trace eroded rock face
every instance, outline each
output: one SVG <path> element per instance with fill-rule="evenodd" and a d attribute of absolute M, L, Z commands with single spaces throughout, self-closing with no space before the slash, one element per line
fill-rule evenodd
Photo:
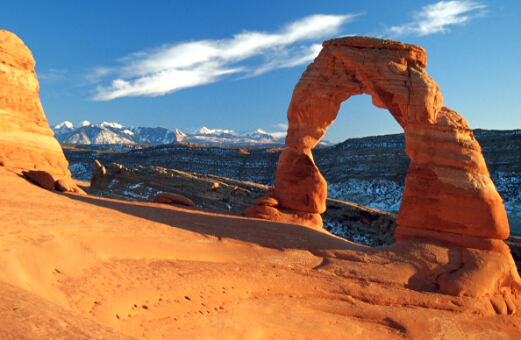
<path fill-rule="evenodd" d="M 17 171 L 26 170 L 36 170 L 47 171 L 56 178 L 69 177 L 68 163 L 58 142 L 55 138 L 46 118 L 39 97 L 39 83 L 34 69 L 35 61 L 29 48 L 14 34 L 8 31 L 0 30 L 0 164 L 7 168 Z"/>
<path fill-rule="evenodd" d="M 403 201 L 398 220 L 399 225 L 405 228 L 415 228 L 502 240 L 508 237 L 509 227 L 503 202 L 490 178 L 480 147 L 465 119 L 456 112 L 443 106 L 443 97 L 438 86 L 426 71 L 427 55 L 423 48 L 394 41 L 365 37 L 345 37 L 324 42 L 324 47 L 317 59 L 308 68 L 295 88 L 288 114 L 289 125 L 286 143 L 290 149 L 282 154 L 273 196 L 281 201 L 281 207 L 301 211 L 321 213 L 319 209 L 305 210 L 295 196 L 285 194 L 304 176 L 293 170 L 297 165 L 287 166 L 286 153 L 298 153 L 311 155 L 300 163 L 307 169 L 314 169 L 315 173 L 306 173 L 305 178 L 321 178 L 318 168 L 305 163 L 312 159 L 311 151 L 325 135 L 327 129 L 335 120 L 341 103 L 354 95 L 365 93 L 371 95 L 376 106 L 387 109 L 404 129 L 406 136 L 406 151 L 411 159 Z M 314 201 L 307 206 L 322 207 L 324 199 L 319 193 L 323 191 L 326 184 L 315 181 L 316 185 L 306 187 Z"/>
<path fill-rule="evenodd" d="M 321 214 L 326 210 L 327 188 L 327 183 L 315 164 L 310 151 L 308 150 L 303 151 L 290 148 L 281 153 L 276 178 L 275 188 L 277 188 L 276 195 L 277 199 L 283 207 L 298 211 Z"/>
<path fill-rule="evenodd" d="M 436 242 L 461 249 L 466 255 L 472 248 L 482 254 L 464 257 L 463 268 L 453 273 L 451 278 L 440 278 L 439 286 L 442 291 L 452 294 L 480 295 L 519 279 L 512 270 L 512 260 L 504 240 L 509 236 L 509 226 L 504 204 L 492 181 L 479 145 L 465 119 L 455 111 L 443 106 L 443 97 L 438 86 L 426 71 L 427 55 L 423 48 L 394 41 L 365 37 L 345 37 L 325 42 L 320 54 L 304 73 L 294 91 L 288 114 L 289 125 L 286 144 L 290 148 L 281 155 L 277 171 L 276 186 L 270 195 L 279 201 L 279 206 L 263 210 L 257 217 L 281 221 L 290 220 L 287 216 L 293 209 L 295 216 L 302 217 L 302 212 L 320 214 L 320 209 L 312 210 L 308 207 L 322 207 L 325 199 L 321 196 L 328 184 L 306 179 L 322 178 L 318 169 L 314 164 L 311 151 L 325 135 L 327 129 L 335 120 L 342 102 L 354 95 L 369 94 L 377 107 L 388 109 L 405 131 L 407 155 L 411 158 L 395 237 L 402 242 Z M 300 223 L 317 228 L 321 226 L 321 221 L 314 217 Z M 503 255 L 492 261 L 490 251 Z M 309 156 L 292 157 L 292 163 L 287 160 L 289 154 Z M 307 170 L 300 173 L 296 170 L 299 166 Z M 503 267 L 486 263 L 502 263 Z M 276 210 L 285 211 L 283 216 Z"/>

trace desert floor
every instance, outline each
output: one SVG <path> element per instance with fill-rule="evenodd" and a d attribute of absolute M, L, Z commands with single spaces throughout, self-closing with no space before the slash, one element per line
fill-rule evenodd
<path fill-rule="evenodd" d="M 222 215 L 157 203 L 131 202 L 47 191 L 0 167 L 0 338 L 55 339 L 108 339 L 112 338 L 181 339 L 187 338 L 222 339 L 257 339 L 262 338 L 327 339 L 514 339 L 521 334 L 521 319 L 515 315 L 501 315 L 488 298 L 455 297 L 437 292 L 424 273 L 430 265 L 450 255 L 450 250 L 429 244 L 397 245 L 386 248 L 367 248 L 335 237 L 327 233 L 300 226 Z"/>

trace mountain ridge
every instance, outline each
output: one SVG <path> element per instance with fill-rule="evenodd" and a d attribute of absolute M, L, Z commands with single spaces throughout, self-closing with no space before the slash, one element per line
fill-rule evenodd
<path fill-rule="evenodd" d="M 206 145 L 229 146 L 245 147 L 266 146 L 275 147 L 284 145 L 286 132 L 269 132 L 260 128 L 252 131 L 237 131 L 230 129 L 211 129 L 205 126 L 200 128 L 183 131 L 177 128 L 153 127 L 128 127 L 116 122 L 105 122 L 94 124 L 88 121 L 83 121 L 75 125 L 69 121 L 65 121 L 53 126 L 53 132 L 60 143 L 90 145 L 132 145 L 137 146 L 170 144 L 175 142 L 196 143 Z M 323 145 L 331 144 L 324 141 Z"/>

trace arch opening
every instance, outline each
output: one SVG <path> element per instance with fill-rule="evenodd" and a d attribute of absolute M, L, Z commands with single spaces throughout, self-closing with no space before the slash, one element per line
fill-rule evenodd
<path fill-rule="evenodd" d="M 316 148 L 313 152 L 315 163 L 322 173 L 328 184 L 328 208 L 322 216 L 324 229 L 338 236 L 369 246 L 382 246 L 391 244 L 394 240 L 393 233 L 396 227 L 394 214 L 398 213 L 404 189 L 406 172 L 410 161 L 405 152 L 405 139 L 402 128 L 387 109 L 379 108 L 373 105 L 371 96 L 366 94 L 352 96 L 342 103 L 335 121 L 328 129 L 324 139 L 331 141 L 331 135 L 346 138 L 335 145 L 325 148 Z M 365 207 L 350 206 L 347 202 L 343 206 L 342 213 L 338 213 L 334 206 L 342 204 L 331 201 L 331 199 L 354 203 Z M 364 206 L 382 211 L 372 211 Z"/>

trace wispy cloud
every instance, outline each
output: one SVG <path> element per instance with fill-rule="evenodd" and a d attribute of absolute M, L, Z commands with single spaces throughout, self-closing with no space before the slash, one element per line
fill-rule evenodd
<path fill-rule="evenodd" d="M 292 67 L 310 62 L 315 58 L 321 49 L 321 45 L 316 43 L 317 40 L 338 34 L 342 26 L 355 18 L 357 14 L 343 15 L 326 15 L 318 14 L 303 18 L 287 25 L 277 32 L 273 33 L 246 31 L 235 35 L 231 38 L 219 40 L 203 40 L 162 46 L 157 49 L 135 53 L 119 60 L 121 66 L 98 68 L 87 76 L 89 80 L 99 82 L 109 76 L 116 77 L 107 85 L 98 85 L 94 99 L 104 101 L 130 96 L 159 96 L 186 88 L 217 82 L 227 75 L 235 75 L 239 77 L 252 77 L 276 69 Z"/>
<path fill-rule="evenodd" d="M 414 14 L 413 21 L 403 25 L 390 27 L 387 33 L 394 36 L 414 35 L 419 36 L 423 36 L 431 34 L 449 31 L 448 25 L 462 24 L 481 14 L 487 6 L 480 3 L 468 0 L 461 1 L 442 1 L 425 6 L 418 12 Z"/>
<path fill-rule="evenodd" d="M 64 77 L 68 72 L 68 70 L 66 69 L 61 69 L 51 68 L 46 71 L 39 73 L 38 74 L 38 78 L 41 80 L 51 80 L 60 79 Z"/>
<path fill-rule="evenodd" d="M 92 84 L 97 83 L 101 81 L 106 77 L 114 73 L 117 70 L 106 67 L 97 67 L 92 70 L 92 71 L 85 75 L 85 78 L 89 84 Z"/>
<path fill-rule="evenodd" d="M 288 128 L 288 124 L 286 123 L 278 123 L 273 126 L 280 129 L 287 130 Z"/>

